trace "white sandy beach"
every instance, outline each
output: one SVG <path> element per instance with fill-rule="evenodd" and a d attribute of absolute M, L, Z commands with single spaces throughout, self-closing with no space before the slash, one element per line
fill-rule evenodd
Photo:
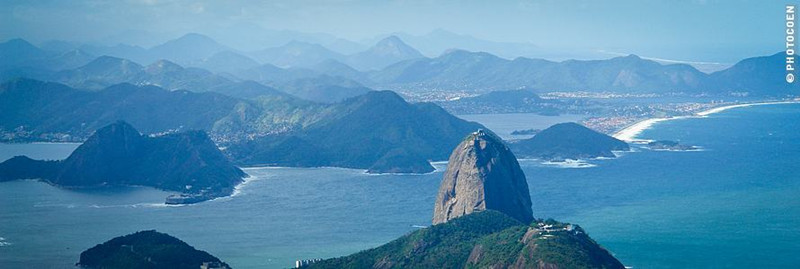
<path fill-rule="evenodd" d="M 787 104 L 800 103 L 800 100 L 793 100 L 789 101 L 782 101 L 766 102 L 752 103 L 738 104 L 719 107 L 714 108 L 700 112 L 696 113 L 697 116 L 707 116 L 711 114 L 718 113 L 730 109 L 742 107 L 747 107 L 761 105 Z"/>
<path fill-rule="evenodd" d="M 707 110 L 696 113 L 692 116 L 682 116 L 663 118 L 652 118 L 643 120 L 635 123 L 613 134 L 612 136 L 620 140 L 628 142 L 636 142 L 647 141 L 649 140 L 637 139 L 638 135 L 645 130 L 650 128 L 655 124 L 659 122 L 670 120 L 690 118 L 704 117 L 730 109 L 760 105 L 788 104 L 795 103 L 800 103 L 800 100 L 792 100 L 788 101 L 782 101 L 766 102 L 750 103 L 736 104 L 712 108 Z"/>

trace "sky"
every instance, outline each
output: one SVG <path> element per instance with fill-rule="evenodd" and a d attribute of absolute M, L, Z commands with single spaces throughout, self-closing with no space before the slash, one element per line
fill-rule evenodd
<path fill-rule="evenodd" d="M 115 39 L 126 41 L 124 37 L 143 46 L 151 46 L 188 32 L 218 32 L 236 25 L 254 25 L 268 29 L 328 34 L 354 41 L 372 40 L 377 36 L 398 32 L 422 35 L 438 28 L 483 39 L 504 42 L 527 42 L 543 48 L 553 48 L 561 50 L 590 50 L 606 52 L 610 55 L 634 53 L 644 57 L 682 61 L 713 62 L 734 62 L 742 58 L 776 53 L 784 47 L 784 1 L 730 0 L 726 1 L 706 0 L 634 0 L 600 1 L 578 0 L 566 1 L 544 0 L 518 1 L 505 0 L 491 1 L 407 0 L 397 1 L 335 0 L 256 1 L 246 0 L 212 1 L 164 0 L 123 0 L 111 1 L 89 0 L 2 0 L 0 4 L 0 40 L 22 38 L 35 42 L 57 39 L 84 42 L 109 42 Z"/>

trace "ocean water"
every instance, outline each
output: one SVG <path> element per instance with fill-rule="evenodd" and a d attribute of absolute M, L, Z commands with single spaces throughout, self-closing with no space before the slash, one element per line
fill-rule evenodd
<path fill-rule="evenodd" d="M 683 152 L 653 151 L 637 147 L 616 159 L 588 161 L 588 165 L 578 169 L 521 159 L 531 190 L 534 215 L 580 224 L 598 242 L 608 249 L 626 265 L 635 268 L 800 268 L 800 201 L 800 104 L 760 106 L 732 109 L 707 117 L 660 122 L 641 134 L 640 138 L 679 140 L 683 143 L 703 147 L 702 151 Z M 224 260 L 236 268 L 287 268 L 297 259 L 324 258 L 345 255 L 382 244 L 430 223 L 435 196 L 442 174 L 441 170 L 427 175 L 367 175 L 359 170 L 331 168 L 259 168 L 245 170 L 251 177 L 235 196 L 187 206 L 162 206 L 163 200 L 169 193 L 142 187 L 64 190 L 34 181 L 0 182 L 0 263 L 2 268 L 72 268 L 81 251 L 114 237 L 145 229 L 154 229 L 171 234 Z M 490 126 L 504 126 L 510 130 L 533 128 L 522 114 L 473 119 Z M 65 158 L 64 149 L 43 150 L 35 148 L 42 158 Z M 0 152 L 6 152 L 7 147 L 21 145 L 0 145 Z"/>
<path fill-rule="evenodd" d="M 504 139 L 524 139 L 532 137 L 534 135 L 512 135 L 511 133 L 516 130 L 540 129 L 541 130 L 558 123 L 567 122 L 578 122 L 586 116 L 581 115 L 567 114 L 556 116 L 545 116 L 532 113 L 508 113 L 506 114 L 477 114 L 457 115 L 461 118 L 470 121 L 478 122 L 490 129 L 499 136 Z"/>
<path fill-rule="evenodd" d="M 6 160 L 16 156 L 25 155 L 34 159 L 51 159 L 56 160 L 65 158 L 81 144 L 77 143 L 39 143 L 17 144 L 0 144 L 0 161 Z"/>

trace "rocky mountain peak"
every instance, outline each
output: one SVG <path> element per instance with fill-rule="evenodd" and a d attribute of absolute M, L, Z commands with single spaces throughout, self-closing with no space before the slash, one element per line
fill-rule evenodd
<path fill-rule="evenodd" d="M 529 190 L 525 176 L 514 155 L 500 138 L 483 130 L 479 130 L 472 133 L 458 145 L 450 156 L 448 166 L 438 193 L 434 211 L 433 224 L 443 223 L 455 218 L 472 213 L 489 209 L 500 211 L 524 223 L 528 223 L 533 220 Z"/>

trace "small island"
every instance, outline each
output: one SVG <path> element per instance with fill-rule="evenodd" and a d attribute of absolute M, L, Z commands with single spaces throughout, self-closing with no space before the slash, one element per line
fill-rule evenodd
<path fill-rule="evenodd" d="M 228 265 L 216 257 L 204 251 L 198 250 L 184 242 L 167 234 L 158 232 L 154 230 L 148 230 L 114 238 L 106 242 L 97 245 L 81 253 L 79 261 L 76 265 L 82 268 L 138 268 L 193 269 L 200 268 L 231 269 Z"/>
<path fill-rule="evenodd" d="M 681 144 L 677 141 L 665 140 L 658 140 L 656 141 L 650 142 L 647 144 L 648 148 L 652 150 L 675 151 L 687 151 L 698 150 L 699 148 L 695 146 Z"/>
<path fill-rule="evenodd" d="M 513 152 L 517 155 L 526 158 L 535 158 L 550 161 L 564 161 L 568 159 L 576 160 L 602 157 L 611 158 L 615 157 L 614 151 L 625 151 L 630 150 L 629 145 L 623 141 L 593 130 L 579 124 L 570 122 L 557 124 L 543 130 L 531 138 L 527 139 L 519 140 L 509 144 Z"/>
<path fill-rule="evenodd" d="M 512 131 L 511 134 L 512 135 L 535 135 L 541 131 L 541 129 L 535 129 L 531 128 L 533 129 L 516 130 Z"/>
<path fill-rule="evenodd" d="M 148 186 L 164 190 L 183 193 L 166 198 L 166 204 L 190 204 L 225 196 L 231 195 L 236 185 L 242 182 L 247 175 L 229 161 L 203 131 L 192 131 L 153 137 L 142 135 L 130 125 L 121 120 L 98 130 L 66 159 L 57 161 L 41 160 L 34 160 L 24 156 L 17 156 L 0 164 L 0 181 L 23 179 L 37 179 L 61 187 L 93 187 L 109 185 L 138 186 Z"/>

